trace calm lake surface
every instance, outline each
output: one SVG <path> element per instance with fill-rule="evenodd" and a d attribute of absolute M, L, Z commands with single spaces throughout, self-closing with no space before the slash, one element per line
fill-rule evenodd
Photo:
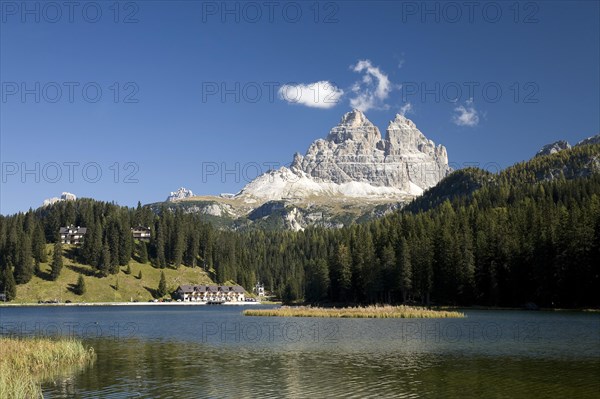
<path fill-rule="evenodd" d="M 589 313 L 466 310 L 467 319 L 334 319 L 244 317 L 240 313 L 249 306 L 108 306 L 104 307 L 36 307 L 0 308 L 0 326 L 2 334 L 37 335 L 71 335 L 82 339 L 96 350 L 97 360 L 94 365 L 72 376 L 43 384 L 45 398 L 170 398 L 286 397 L 299 398 L 353 397 L 436 398 L 600 398 L 600 315 Z"/>

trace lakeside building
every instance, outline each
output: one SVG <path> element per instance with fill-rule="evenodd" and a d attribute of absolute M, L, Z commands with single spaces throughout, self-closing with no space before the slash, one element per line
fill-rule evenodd
<path fill-rule="evenodd" d="M 255 286 L 254 290 L 257 296 L 261 297 L 265 296 L 264 284 L 257 282 L 256 286 Z"/>
<path fill-rule="evenodd" d="M 179 299 L 183 301 L 190 302 L 244 302 L 246 292 L 243 287 L 238 285 L 234 286 L 199 285 L 198 285 L 181 285 L 175 292 Z"/>
<path fill-rule="evenodd" d="M 83 227 L 70 225 L 66 227 L 60 227 L 59 232 L 62 245 L 63 244 L 81 244 L 87 232 L 87 228 Z"/>
<path fill-rule="evenodd" d="M 133 238 L 138 240 L 143 241 L 149 242 L 151 237 L 151 231 L 150 227 L 145 227 L 139 226 L 137 227 L 131 228 L 131 230 Z"/>

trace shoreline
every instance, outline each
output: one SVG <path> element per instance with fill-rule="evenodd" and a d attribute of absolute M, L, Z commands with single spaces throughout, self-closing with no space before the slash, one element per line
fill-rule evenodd
<path fill-rule="evenodd" d="M 219 306 L 223 305 L 228 306 L 250 306 L 254 305 L 269 306 L 280 306 L 282 303 L 272 303 L 267 301 L 267 303 L 257 302 L 230 302 L 219 304 L 209 304 L 205 302 L 88 302 L 66 303 L 7 303 L 0 302 L 0 308 L 21 307 L 66 307 L 64 306 L 79 307 L 108 306 Z M 588 308 L 540 308 L 536 310 L 532 310 L 521 308 L 499 307 L 473 306 L 457 307 L 459 306 L 434 306 L 435 310 L 465 310 L 508 311 L 545 312 L 571 312 L 594 313 L 600 313 L 600 309 Z"/>
<path fill-rule="evenodd" d="M 259 302 L 233 302 L 218 304 L 209 304 L 205 302 L 83 302 L 79 303 L 4 303 L 0 303 L 0 308 L 5 307 L 63 307 L 67 306 L 76 307 L 105 306 L 212 306 L 219 306 L 223 305 L 228 306 L 238 306 L 261 305 L 263 304 Z"/>

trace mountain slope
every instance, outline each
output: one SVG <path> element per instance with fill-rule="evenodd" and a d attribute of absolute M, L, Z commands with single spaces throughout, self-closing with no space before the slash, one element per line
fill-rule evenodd
<path fill-rule="evenodd" d="M 600 144 L 581 144 L 558 151 L 550 152 L 545 155 L 538 154 L 530 160 L 519 163 L 505 169 L 496 175 L 477 168 L 467 168 L 453 172 L 434 187 L 430 189 L 407 205 L 405 209 L 414 212 L 425 211 L 437 207 L 447 200 L 454 202 L 465 202 L 475 192 L 483 187 L 490 188 L 497 187 L 501 185 L 510 186 L 514 189 L 521 187 L 528 187 L 538 183 L 560 179 L 571 180 L 589 176 L 600 173 Z M 587 142 L 593 143 L 595 141 L 591 140 Z"/>

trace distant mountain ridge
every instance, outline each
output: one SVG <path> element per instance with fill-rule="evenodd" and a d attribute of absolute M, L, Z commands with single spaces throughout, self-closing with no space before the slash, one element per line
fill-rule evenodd
<path fill-rule="evenodd" d="M 429 209 L 448 199 L 467 196 L 485 186 L 509 179 L 516 184 L 529 184 L 559 178 L 572 179 L 600 171 L 600 155 L 593 143 L 600 143 L 599 135 L 581 141 L 573 147 L 564 140 L 546 145 L 531 160 L 516 164 L 495 175 L 473 167 L 451 172 L 445 147 L 435 144 L 424 136 L 412 121 L 399 114 L 389 124 L 384 137 L 361 111 L 354 110 L 345 114 L 338 125 L 332 128 L 325 139 L 318 139 L 310 145 L 304 156 L 296 153 L 290 167 L 270 171 L 249 182 L 237 195 L 217 196 L 193 196 L 190 190 L 182 189 L 170 194 L 168 202 L 149 204 L 156 213 L 162 208 L 203 214 L 205 218 L 220 227 L 234 230 L 255 229 L 278 229 L 301 230 L 309 226 L 336 228 L 377 218 L 408 205 L 409 209 Z"/>
<path fill-rule="evenodd" d="M 559 179 L 572 180 L 579 178 L 584 178 L 600 173 L 600 146 L 599 141 L 595 140 L 599 136 L 593 136 L 570 148 L 559 151 L 551 152 L 546 155 L 538 154 L 530 160 L 518 163 L 507 168 L 496 174 L 477 168 L 466 168 L 454 172 L 435 186 L 406 206 L 413 212 L 427 210 L 436 207 L 446 200 L 453 200 L 459 198 L 468 198 L 472 193 L 481 188 L 502 185 L 516 187 L 535 184 Z"/>
<path fill-rule="evenodd" d="M 536 156 L 550 155 L 558 152 L 572 148 L 572 147 L 567 141 L 563 140 L 558 141 L 545 145 L 537 152 Z M 600 143 L 600 134 L 592 136 L 578 142 L 574 147 L 585 145 L 597 144 Z"/>

